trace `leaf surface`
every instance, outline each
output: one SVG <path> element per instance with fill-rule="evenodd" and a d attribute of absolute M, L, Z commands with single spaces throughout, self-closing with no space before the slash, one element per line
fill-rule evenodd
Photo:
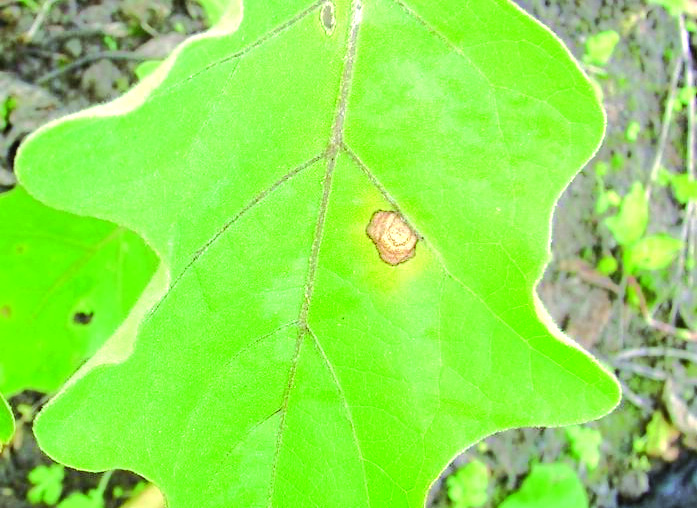
<path fill-rule="evenodd" d="M 165 295 L 146 313 L 158 288 L 136 308 L 145 317 L 136 334 L 117 338 L 134 345 L 127 357 L 98 359 L 39 415 L 35 428 L 43 450 L 63 462 L 86 469 L 131 468 L 164 489 L 171 508 L 248 506 L 301 507 L 418 507 L 435 477 L 456 453 L 492 432 L 516 426 L 568 424 L 602 416 L 618 402 L 618 384 L 601 366 L 554 328 L 533 291 L 548 257 L 549 221 L 556 198 L 598 146 L 605 121 L 592 88 L 557 38 L 505 0 L 448 1 L 392 0 L 318 2 L 277 0 L 235 5 L 212 32 L 189 41 L 124 98 L 41 129 L 18 153 L 19 177 L 40 200 L 74 211 L 111 220 L 141 233 L 165 261 Z M 395 266 L 383 262 L 365 229 L 377 210 L 398 212 L 419 237 L 414 257 Z"/>
<path fill-rule="evenodd" d="M 92 218 L 80 217 L 50 208 L 29 196 L 24 189 L 18 187 L 0 196 L 0 224 L 4 225 L 0 239 L 0 378 L 0 393 L 9 396 L 26 389 L 48 392 L 56 391 L 80 365 L 98 349 L 124 319 L 155 270 L 158 258 L 137 235 L 119 226 Z"/>

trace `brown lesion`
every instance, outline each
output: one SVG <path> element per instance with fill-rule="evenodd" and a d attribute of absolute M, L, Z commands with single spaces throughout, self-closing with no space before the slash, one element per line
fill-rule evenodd
<path fill-rule="evenodd" d="M 366 230 L 367 234 L 375 244 L 381 259 L 392 266 L 407 261 L 415 255 L 415 248 L 418 238 L 416 234 L 398 212 L 378 210 L 374 213 Z"/>

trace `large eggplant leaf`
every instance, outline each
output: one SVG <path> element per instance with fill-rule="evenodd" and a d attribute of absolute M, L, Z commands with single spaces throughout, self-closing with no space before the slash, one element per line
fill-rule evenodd
<path fill-rule="evenodd" d="M 156 269 L 157 257 L 139 236 L 119 226 L 92 218 L 80 217 L 50 208 L 29 196 L 24 189 L 18 187 L 0 196 L 0 339 L 0 393 L 9 396 L 26 389 L 48 392 L 56 391 L 80 365 L 96 351 L 126 317 Z"/>
<path fill-rule="evenodd" d="M 212 31 L 188 41 L 143 82 L 119 100 L 51 124 L 29 138 L 16 158 L 20 179 L 34 195 L 52 206 L 113 221 L 141 233 L 165 261 L 159 284 L 153 283 L 126 324 L 40 415 L 34 427 L 42 448 L 61 462 L 90 470 L 124 467 L 148 477 L 164 490 L 170 507 L 422 507 L 427 487 L 455 454 L 490 433 L 516 426 L 568 424 L 602 416 L 618 402 L 619 389 L 611 375 L 554 327 L 533 291 L 548 258 L 550 219 L 557 196 L 598 147 L 605 119 L 590 84 L 557 38 L 507 0 L 334 0 L 276 0 L 235 4 Z M 416 234 L 415 256 L 405 251 L 385 263 L 366 231 L 374 216 L 387 220 L 369 230 L 379 239 L 405 243 Z"/>

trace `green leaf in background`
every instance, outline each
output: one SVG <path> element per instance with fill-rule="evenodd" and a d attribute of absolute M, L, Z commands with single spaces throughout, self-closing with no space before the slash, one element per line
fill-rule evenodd
<path fill-rule="evenodd" d="M 121 323 L 154 272 L 157 258 L 138 236 L 116 225 L 91 218 L 79 217 L 47 207 L 29 196 L 24 189 L 18 187 L 0 196 L 0 223 L 4 227 L 0 240 L 0 362 L 0 393 L 9 396 L 28 388 L 48 393 L 57 390 L 84 360 L 93 354 Z"/>
<path fill-rule="evenodd" d="M 644 233 L 646 229 L 648 221 L 648 200 L 643 185 L 639 182 L 635 182 L 630 191 L 622 200 L 618 214 L 608 217 L 604 221 L 605 225 L 609 228 L 618 244 L 625 246 L 630 245 L 640 239 Z"/>
<path fill-rule="evenodd" d="M 58 504 L 56 508 L 104 508 L 104 502 L 102 493 L 95 489 L 92 489 L 87 494 L 80 492 L 74 492 L 72 493 Z"/>
<path fill-rule="evenodd" d="M 140 63 L 135 67 L 134 72 L 139 81 L 141 81 L 147 76 L 151 74 L 162 62 L 161 60 L 147 60 Z"/>
<path fill-rule="evenodd" d="M 662 269 L 670 265 L 675 259 L 684 246 L 682 241 L 665 234 L 658 234 L 642 238 L 637 242 L 628 247 L 623 254 L 623 262 L 628 273 L 633 273 L 637 270 L 657 270 Z"/>
<path fill-rule="evenodd" d="M 597 429 L 576 425 L 565 428 L 566 437 L 569 443 L 570 450 L 572 455 L 590 470 L 596 469 L 600 460 L 600 447 L 602 440 L 602 435 Z"/>
<path fill-rule="evenodd" d="M 584 58 L 584 62 L 591 65 L 604 66 L 608 63 L 620 39 L 619 33 L 614 30 L 606 30 L 588 37 L 586 44 Z"/>
<path fill-rule="evenodd" d="M 215 25 L 219 21 L 226 10 L 232 2 L 232 0 L 197 0 L 204 10 L 209 26 Z"/>
<path fill-rule="evenodd" d="M 649 4 L 657 5 L 661 6 L 667 10 L 670 14 L 674 16 L 678 16 L 684 13 L 688 6 L 689 0 L 648 0 Z"/>
<path fill-rule="evenodd" d="M 641 131 L 641 126 L 639 122 L 633 119 L 628 125 L 625 134 L 626 140 L 633 143 L 637 141 L 639 134 Z"/>
<path fill-rule="evenodd" d="M 15 427 L 14 418 L 10 407 L 6 399 L 0 393 L 0 451 L 3 445 L 9 443 L 14 433 Z"/>
<path fill-rule="evenodd" d="M 452 504 L 453 508 L 470 508 L 482 506 L 487 501 L 488 497 L 487 491 L 489 480 L 489 472 L 487 466 L 482 462 L 478 460 L 473 460 L 448 477 L 446 481 L 448 497 Z"/>
<path fill-rule="evenodd" d="M 533 291 L 549 256 L 550 217 L 559 194 L 599 145 L 605 121 L 593 89 L 557 38 L 511 3 L 501 0 L 400 2 L 389 0 L 319 2 L 279 0 L 236 5 L 211 32 L 190 40 L 124 98 L 55 123 L 34 134 L 21 146 L 16 163 L 19 178 L 38 199 L 73 212 L 106 218 L 140 233 L 164 260 L 163 287 L 153 284 L 120 331 L 37 418 L 34 429 L 43 449 L 62 462 L 90 470 L 128 468 L 160 485 L 171 508 L 248 506 L 301 507 L 422 507 L 428 486 L 458 451 L 494 432 L 516 426 L 572 424 L 606 414 L 619 400 L 619 387 L 610 374 L 555 328 Z M 388 259 L 406 259 L 395 267 L 382 260 L 367 233 L 371 219 L 384 221 L 370 228 Z M 417 240 L 414 252 L 399 246 Z"/>
<path fill-rule="evenodd" d="M 32 504 L 44 503 L 48 505 L 55 505 L 62 494 L 65 471 L 63 466 L 58 464 L 53 464 L 48 466 L 43 465 L 38 466 L 28 473 L 28 477 L 29 483 L 33 485 L 29 490 L 27 494 L 27 499 Z"/>
<path fill-rule="evenodd" d="M 534 464 L 530 473 L 523 482 L 519 490 L 509 496 L 497 508 L 588 508 L 588 499 L 582 483 L 573 469 L 564 463 L 553 463 L 549 464 Z"/>
<path fill-rule="evenodd" d="M 689 174 L 681 174 L 677 175 L 672 175 L 671 180 L 671 184 L 677 200 L 682 204 L 686 204 L 690 201 L 697 201 L 697 181 L 692 178 Z"/>

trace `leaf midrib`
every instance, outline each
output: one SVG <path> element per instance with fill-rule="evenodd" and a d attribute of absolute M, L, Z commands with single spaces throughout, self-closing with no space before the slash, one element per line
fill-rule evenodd
<path fill-rule="evenodd" d="M 294 387 L 297 368 L 303 343 L 308 336 L 313 337 L 315 343 L 328 365 L 345 406 L 348 411 L 348 403 L 334 371 L 317 337 L 309 330 L 307 319 L 313 293 L 318 260 L 332 185 L 332 179 L 339 151 L 343 144 L 344 128 L 347 104 L 352 81 L 355 62 L 357 39 L 362 17 L 362 0 L 352 0 L 349 19 L 349 30 L 344 58 L 344 67 L 340 84 L 337 108 L 332 127 L 331 135 L 325 154 L 327 164 L 323 182 L 322 194 L 311 252 L 303 299 L 298 321 L 298 335 L 294 354 L 289 371 L 289 380 L 283 398 L 276 448 L 273 460 L 268 500 L 268 507 L 272 508 L 275 491 L 278 461 L 283 443 L 286 416 L 291 393 Z M 364 462 L 350 412 L 347 412 L 359 455 L 359 461 L 362 469 L 367 501 L 370 507 L 370 499 Z"/>

